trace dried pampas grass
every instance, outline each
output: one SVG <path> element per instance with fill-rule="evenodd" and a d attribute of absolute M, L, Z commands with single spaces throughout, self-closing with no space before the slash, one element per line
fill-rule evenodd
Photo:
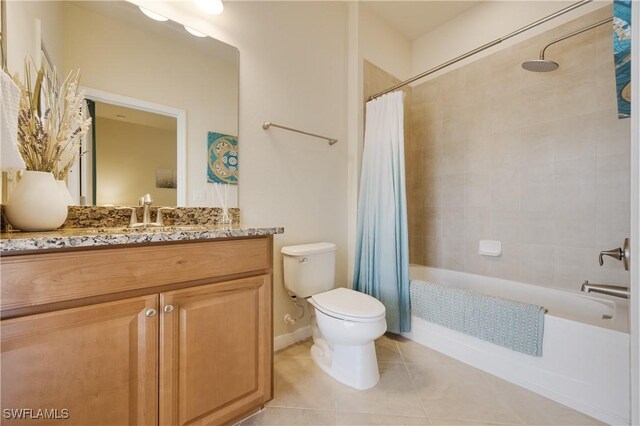
<path fill-rule="evenodd" d="M 52 76 L 42 68 L 38 70 L 33 87 L 31 68 L 28 61 L 25 65 L 25 82 L 20 81 L 19 77 L 15 75 L 14 80 L 21 91 L 20 106 L 18 120 L 18 149 L 24 160 L 27 170 L 53 173 L 56 179 L 65 179 L 79 152 L 82 140 L 90 128 L 91 119 L 85 119 L 85 109 L 84 94 L 79 87 L 80 71 L 70 71 L 61 86 L 57 88 L 57 77 L 54 70 Z"/>

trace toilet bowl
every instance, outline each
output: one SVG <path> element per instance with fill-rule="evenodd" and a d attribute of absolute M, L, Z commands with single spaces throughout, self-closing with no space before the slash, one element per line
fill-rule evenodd
<path fill-rule="evenodd" d="M 366 294 L 344 288 L 333 289 L 335 282 L 335 257 L 336 245 L 324 242 L 302 245 L 283 247 L 281 251 L 284 255 L 284 284 L 290 294 L 306 299 L 312 307 L 312 331 L 314 344 L 311 349 L 311 355 L 316 365 L 336 380 L 356 389 L 370 389 L 380 380 L 374 343 L 386 330 L 385 307 L 380 301 Z"/>
<path fill-rule="evenodd" d="M 384 305 L 371 296 L 348 289 L 339 288 L 306 299 L 314 308 L 312 320 L 313 345 L 311 349 L 312 359 L 321 369 L 338 381 L 359 390 L 369 389 L 377 384 L 379 376 L 374 340 L 382 336 L 386 330 L 385 310 Z M 363 313 L 362 304 L 369 306 L 369 311 Z M 335 303 L 339 304 L 338 310 Z"/>

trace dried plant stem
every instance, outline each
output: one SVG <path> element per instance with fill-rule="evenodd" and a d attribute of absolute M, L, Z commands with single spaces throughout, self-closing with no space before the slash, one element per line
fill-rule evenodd
<path fill-rule="evenodd" d="M 32 89 L 32 77 L 30 65 L 25 63 L 25 83 L 21 82 L 18 77 L 13 77 L 21 91 L 20 107 L 18 121 L 18 149 L 24 160 L 27 170 L 50 172 L 58 179 L 65 179 L 77 156 L 81 143 L 91 124 L 91 119 L 85 119 L 84 93 L 79 89 L 80 70 L 70 72 L 60 87 L 56 87 L 57 81 L 55 69 L 51 77 L 42 67 L 38 72 Z"/>

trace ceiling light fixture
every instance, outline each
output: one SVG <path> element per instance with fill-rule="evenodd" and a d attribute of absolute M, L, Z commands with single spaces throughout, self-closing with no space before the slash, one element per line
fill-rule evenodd
<path fill-rule="evenodd" d="M 154 20 L 162 22 L 168 21 L 168 18 L 165 17 L 152 11 L 147 9 L 140 6 L 139 7 L 139 8 L 143 14 L 144 14 L 148 17 Z"/>
<path fill-rule="evenodd" d="M 207 14 L 212 15 L 218 15 L 222 13 L 224 9 L 223 5 L 222 0 L 193 0 L 197 7 L 202 11 Z"/>
<path fill-rule="evenodd" d="M 185 25 L 184 27 L 186 31 L 193 35 L 197 37 L 207 37 L 207 35 L 194 29 L 189 27 Z"/>

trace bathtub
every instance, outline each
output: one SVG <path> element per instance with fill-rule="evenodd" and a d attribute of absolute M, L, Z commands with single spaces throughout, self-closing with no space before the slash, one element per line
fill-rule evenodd
<path fill-rule="evenodd" d="M 629 424 L 629 358 L 628 301 L 624 299 L 586 295 L 577 291 L 554 289 L 512 281 L 465 273 L 416 265 L 411 265 L 411 279 L 417 279 L 538 305 L 548 309 L 545 319 L 542 357 L 533 357 L 498 346 L 412 316 L 412 332 L 402 334 L 409 339 L 575 409 L 610 424 Z"/>

